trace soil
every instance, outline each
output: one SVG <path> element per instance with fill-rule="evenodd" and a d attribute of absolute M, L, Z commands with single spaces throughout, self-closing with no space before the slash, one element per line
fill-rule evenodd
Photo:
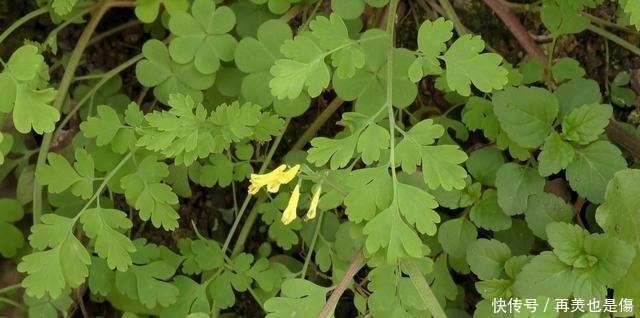
<path fill-rule="evenodd" d="M 192 221 L 203 235 L 223 240 L 229 225 L 221 216 L 220 210 L 233 205 L 232 195 L 228 189 L 192 187 L 192 198 L 181 199 L 180 215 L 180 229 L 174 232 L 166 232 L 138 222 L 134 226 L 133 231 L 155 243 L 164 244 L 173 249 L 178 238 L 195 236 Z M 557 43 L 555 58 L 567 56 L 579 59 L 589 76 L 604 85 L 622 71 L 634 72 L 640 66 L 640 58 L 595 34 L 586 31 L 575 36 L 567 36 Z M 452 1 L 461 19 L 469 30 L 482 36 L 490 46 L 498 51 L 512 64 L 520 63 L 525 54 L 518 43 L 495 15 L 479 0 Z M 148 36 L 141 25 L 137 24 L 106 38 L 87 49 L 84 62 L 77 75 L 85 74 L 97 69 L 107 71 L 137 54 Z M 0 56 L 5 62 L 13 50 L 22 44 L 22 38 L 41 41 L 47 36 L 47 32 L 55 27 L 46 15 L 33 20 L 22 27 L 0 46 Z M 275 161 L 284 154 L 284 150 L 295 142 L 294 138 L 302 134 L 333 97 L 330 92 L 315 101 L 310 111 L 293 121 L 276 155 Z M 407 14 L 398 27 L 398 44 L 411 48 L 415 46 L 415 39 L 420 21 L 433 14 L 412 2 L 404 8 Z M 24 14 L 36 8 L 28 1 L 0 0 L 0 31 L 4 29 Z M 420 105 L 434 106 L 441 111 L 446 110 L 449 106 L 440 93 L 434 89 L 432 80 L 426 80 L 422 82 L 418 100 Z M 96 32 L 100 33 L 135 19 L 130 9 L 118 8 L 107 13 Z M 81 25 L 73 25 L 61 32 L 58 37 L 59 51 L 66 53 L 72 51 L 76 41 L 83 29 Z M 249 295 L 238 295 L 238 305 L 232 310 L 242 317 L 258 317 L 263 315 L 262 311 Z M 17 283 L 22 276 L 15 271 L 15 264 L 6 260 L 0 260 L 0 287 Z M 540 45 L 545 46 L 545 31 L 536 14 L 526 13 L 520 17 L 532 35 L 539 35 Z M 135 78 L 132 68 L 122 73 L 124 92 L 134 100 L 142 91 Z M 116 317 L 116 311 L 103 304 L 97 303 L 85 296 L 84 303 L 91 316 Z M 347 292 L 338 308 L 338 317 L 353 317 L 352 296 Z M 616 3 L 610 3 L 589 12 L 594 15 L 607 19 L 613 19 Z M 256 229 L 248 241 L 247 246 L 250 251 L 256 249 L 266 237 Z M 332 137 L 341 126 L 325 125 L 318 134 Z M 640 36 L 626 33 L 616 33 L 636 45 L 640 43 Z M 22 315 L 18 312 L 0 308 L 0 316 L 15 317 Z M 341 112 L 349 107 L 342 107 L 328 123 L 334 123 L 339 120 Z M 47 56 L 48 60 L 54 63 L 62 57 L 59 52 L 58 56 Z M 617 113 L 620 120 L 625 121 L 629 111 Z M 145 95 L 143 104 L 151 103 L 151 93 Z M 477 296 L 470 294 L 469 303 L 477 302 Z M 458 279 L 460 284 L 470 284 L 471 291 L 473 282 Z M 53 78 L 60 78 L 63 68 L 59 68 Z M 75 317 L 82 317 L 78 310 Z M 25 233 L 29 226 L 25 221 Z M 238 200 L 244 199 L 240 194 Z"/>

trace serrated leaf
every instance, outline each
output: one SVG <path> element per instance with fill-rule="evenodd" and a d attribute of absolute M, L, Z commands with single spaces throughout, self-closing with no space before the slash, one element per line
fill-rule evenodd
<path fill-rule="evenodd" d="M 179 293 L 179 289 L 171 283 L 167 282 L 175 273 L 175 268 L 171 265 L 161 260 L 156 260 L 146 264 L 130 266 L 127 272 L 116 272 L 115 286 L 125 295 L 130 298 L 137 300 L 146 307 L 150 309 L 159 306 L 166 307 L 173 304 L 177 301 Z"/>
<path fill-rule="evenodd" d="M 531 196 L 525 211 L 525 218 L 527 225 L 537 237 L 547 240 L 546 227 L 549 224 L 555 222 L 564 222 L 569 223 L 573 217 L 573 214 L 570 206 L 559 197 L 546 192 Z"/>
<path fill-rule="evenodd" d="M 538 296 L 545 296 L 553 298 L 568 298 L 572 293 L 575 282 L 570 266 L 560 261 L 555 254 L 549 251 L 545 251 L 533 258 L 529 264 L 525 265 L 520 273 L 516 276 L 513 287 L 514 296 L 528 298 L 534 298 Z"/>
<path fill-rule="evenodd" d="M 287 59 L 282 59 L 276 60 L 270 71 L 274 78 L 270 80 L 269 85 L 272 95 L 279 99 L 294 99 L 299 97 L 305 87 L 310 97 L 316 97 L 328 86 L 330 79 L 330 70 L 324 61 L 325 53 L 312 39 L 305 35 L 299 35 L 292 40 L 286 40 L 282 46 L 281 51 Z"/>
<path fill-rule="evenodd" d="M 514 215 L 522 213 L 526 210 L 530 196 L 542 193 L 545 182 L 544 178 L 540 177 L 534 169 L 527 167 L 518 165 L 514 163 L 506 163 L 497 171 L 496 181 L 497 195 L 498 203 L 503 209 L 507 215 Z"/>
<path fill-rule="evenodd" d="M 64 16 L 71 12 L 74 7 L 78 1 L 79 0 L 52 0 L 51 5 L 51 6 L 56 14 L 60 16 Z"/>
<path fill-rule="evenodd" d="M 123 153 L 129 150 L 130 146 L 136 143 L 136 137 L 133 128 L 126 125 L 120 118 L 114 109 L 105 105 L 99 105 L 97 108 L 97 116 L 88 118 L 79 125 L 85 137 L 92 138 L 96 138 L 96 145 L 100 146 L 111 145 L 111 149 L 118 153 Z M 139 107 L 135 104 L 130 104 L 128 109 L 136 109 Z"/>
<path fill-rule="evenodd" d="M 543 2 L 543 5 L 541 9 L 541 18 L 543 23 L 551 32 L 554 37 L 566 34 L 578 33 L 586 29 L 589 24 L 589 19 L 580 14 L 582 9 L 577 8 L 570 2 L 558 0 L 549 0 Z"/>
<path fill-rule="evenodd" d="M 599 84 L 595 80 L 579 78 L 581 79 L 574 79 L 560 85 L 554 93 L 559 103 L 559 118 L 563 118 L 573 110 L 578 107 L 589 104 L 600 104 L 602 101 L 602 97 Z"/>
<path fill-rule="evenodd" d="M 399 259 L 405 257 L 423 257 L 423 245 L 419 237 L 412 228 L 404 220 L 401 215 L 405 213 L 413 217 L 417 216 L 408 213 L 416 212 L 410 209 L 400 210 L 399 202 L 394 200 L 391 205 L 379 213 L 364 226 L 363 230 L 363 234 L 368 235 L 365 243 L 366 251 L 372 254 L 377 252 L 382 249 L 386 249 L 386 260 L 388 264 L 393 264 Z"/>
<path fill-rule="evenodd" d="M 433 21 L 428 20 L 422 23 L 419 29 L 417 41 L 418 43 L 418 51 L 422 54 L 413 63 L 409 71 L 409 76 L 413 82 L 417 82 L 427 75 L 436 75 L 442 73 L 442 69 L 438 58 L 442 52 L 446 51 L 446 42 L 452 38 L 453 34 L 453 23 L 442 18 L 438 18 L 437 20 Z"/>
<path fill-rule="evenodd" d="M 91 262 L 89 253 L 76 237 L 71 234 L 72 226 L 71 219 L 60 217 L 48 217 L 44 216 L 42 220 L 42 225 L 38 225 L 34 228 L 31 240 L 34 247 L 40 249 L 50 246 L 52 249 L 37 251 L 23 257 L 21 262 L 18 266 L 19 271 L 28 274 L 22 282 L 27 294 L 41 299 L 45 294 L 57 299 L 67 287 L 75 288 L 83 284 L 88 274 L 88 266 Z M 51 227 L 56 228 L 55 232 L 46 230 Z M 55 236 L 43 237 L 49 234 L 54 234 Z M 41 229 L 48 232 L 39 233 Z"/>
<path fill-rule="evenodd" d="M 544 144 L 538 158 L 539 163 L 538 168 L 540 175 L 545 177 L 559 172 L 567 167 L 573 160 L 575 156 L 575 151 L 571 145 L 563 140 L 559 134 L 552 132 L 545 140 Z"/>
<path fill-rule="evenodd" d="M 386 167 L 379 167 L 375 168 L 369 168 L 354 170 L 349 176 L 346 182 L 352 189 L 343 200 L 346 207 L 346 213 L 350 221 L 357 223 L 371 219 L 375 216 L 375 212 L 388 207 L 392 200 L 392 180 Z"/>
<path fill-rule="evenodd" d="M 572 189 L 576 191 L 581 196 L 594 203 L 599 203 L 603 201 L 606 186 L 616 172 L 625 168 L 627 164 L 619 149 L 608 141 L 597 141 L 587 146 L 576 150 L 576 156 L 573 162 L 569 164 L 566 170 L 567 179 Z"/>
<path fill-rule="evenodd" d="M 229 7 L 224 6 L 216 7 L 214 0 L 195 0 L 191 8 L 191 14 L 179 11 L 172 14 L 169 23 L 169 28 L 174 36 L 169 45 L 169 53 L 174 61 L 181 64 L 193 62 L 197 70 L 204 74 L 213 74 L 220 68 L 220 61 L 232 61 L 237 43 L 236 39 L 228 33 L 234 27 L 236 20 L 235 15 Z"/>
<path fill-rule="evenodd" d="M 368 165 L 372 164 L 374 162 L 379 160 L 381 151 L 389 148 L 389 131 L 374 123 L 365 128 L 359 138 L 356 148 L 357 152 L 361 154 L 363 162 Z"/>
<path fill-rule="evenodd" d="M 324 137 L 316 137 L 311 142 L 312 147 L 308 152 L 308 160 L 318 166 L 322 166 L 330 162 L 330 169 L 338 169 L 347 166 L 354 155 L 357 146 L 359 135 L 354 133 L 343 138 L 337 139 L 332 139 Z"/>
<path fill-rule="evenodd" d="M 265 302 L 264 307 L 268 318 L 282 318 L 303 317 L 312 316 L 318 314 L 325 302 L 326 293 L 329 292 L 327 288 L 319 286 L 309 281 L 302 279 L 290 279 L 283 282 L 280 296 L 271 298 Z"/>
<path fill-rule="evenodd" d="M 561 82 L 567 80 L 575 79 L 583 77 L 586 73 L 584 69 L 580 65 L 580 64 L 577 60 L 570 58 L 562 58 L 557 60 L 552 67 L 552 76 L 556 82 Z"/>
<path fill-rule="evenodd" d="M 407 132 L 402 140 L 398 144 L 395 150 L 396 159 L 400 164 L 403 170 L 410 174 L 416 171 L 416 166 L 422 165 L 422 172 L 425 183 L 432 189 L 440 187 L 448 191 L 452 189 L 463 189 L 466 185 L 465 179 L 467 176 L 466 171 L 458 165 L 467 160 L 467 155 L 456 145 L 432 145 L 436 139 L 442 136 L 444 132 L 443 127 L 432 122 L 431 118 L 418 123 Z"/>
<path fill-rule="evenodd" d="M 470 244 L 467 249 L 466 258 L 472 271 L 482 280 L 505 278 L 504 266 L 506 261 L 511 257 L 511 252 L 508 246 L 501 242 L 496 240 L 478 239 Z"/>
<path fill-rule="evenodd" d="M 512 220 L 510 216 L 506 214 L 498 204 L 496 191 L 492 189 L 488 189 L 482 194 L 482 198 L 474 204 L 470 211 L 469 218 L 477 226 L 488 230 L 497 231 L 508 229 L 512 225 Z"/>
<path fill-rule="evenodd" d="M 579 144 L 585 145 L 597 140 L 600 135 L 604 132 L 604 128 L 608 125 L 613 113 L 612 107 L 610 105 L 602 104 L 589 104 L 574 109 L 564 119 L 562 123 L 562 128 L 564 139 L 575 142 Z"/>
<path fill-rule="evenodd" d="M 82 148 L 78 148 L 75 153 L 76 161 L 73 168 L 66 159 L 60 155 L 53 153 L 48 153 L 48 164 L 38 166 L 35 176 L 38 183 L 42 185 L 47 185 L 50 193 L 61 193 L 70 188 L 73 194 L 84 199 L 88 199 L 93 193 L 94 169 L 94 162 L 92 157 Z"/>
<path fill-rule="evenodd" d="M 338 14 L 332 13 L 328 18 L 321 16 L 316 17 L 309 25 L 311 32 L 322 48 L 331 52 L 332 65 L 336 68 L 336 74 L 342 78 L 349 78 L 353 76 L 356 70 L 362 68 L 365 64 L 365 56 L 360 47 L 349 38 L 349 34 L 346 26 L 343 20 Z"/>
<path fill-rule="evenodd" d="M 465 218 L 463 217 L 446 221 L 441 224 L 438 230 L 438 240 L 442 246 L 443 250 L 452 256 L 458 258 L 465 257 L 467 250 L 467 246 L 472 242 L 476 240 L 478 234 L 475 225 Z"/>
<path fill-rule="evenodd" d="M 120 232 L 131 228 L 132 224 L 124 212 L 114 209 L 93 208 L 85 210 L 80 217 L 80 221 L 83 225 L 83 229 L 88 237 L 95 240 L 94 247 L 97 254 L 102 258 L 106 260 L 109 268 L 124 271 L 132 264 L 131 253 L 135 252 L 135 247 L 129 238 Z"/>
<path fill-rule="evenodd" d="M 551 131 L 551 126 L 558 113 L 559 107 L 558 102 L 554 96 L 548 91 L 542 88 L 528 87 L 510 87 L 502 91 L 495 93 L 493 97 L 493 104 L 495 108 L 495 113 L 503 130 L 508 134 L 509 138 L 516 142 L 520 146 L 528 148 L 535 148 L 540 146 Z"/>
<path fill-rule="evenodd" d="M 162 227 L 167 230 L 172 230 L 178 227 L 178 223 L 179 215 L 172 206 L 178 204 L 178 197 L 169 186 L 159 182 L 163 179 L 168 176 L 169 172 L 166 164 L 157 161 L 155 157 L 149 156 L 139 163 L 138 170 L 131 174 L 124 176 L 121 180 L 121 186 L 124 190 L 126 199 L 134 207 L 140 211 L 139 215 L 141 219 L 145 221 L 150 220 L 155 227 Z"/>
<path fill-rule="evenodd" d="M 446 64 L 446 78 L 448 86 L 453 90 L 463 96 L 469 96 L 471 92 L 471 84 L 481 91 L 486 93 L 503 88 L 508 82 L 508 71 L 504 68 L 500 66 L 502 59 L 500 55 L 493 53 L 481 53 L 484 49 L 484 42 L 479 36 L 463 35 L 455 41 L 442 57 Z"/>

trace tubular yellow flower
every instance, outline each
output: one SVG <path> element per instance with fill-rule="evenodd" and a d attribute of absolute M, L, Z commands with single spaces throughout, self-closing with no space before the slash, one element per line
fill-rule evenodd
<path fill-rule="evenodd" d="M 300 186 L 301 185 L 297 184 L 294 189 L 292 193 L 287 206 L 283 213 L 281 220 L 283 224 L 287 225 L 293 221 L 297 218 L 297 207 L 300 196 Z"/>
<path fill-rule="evenodd" d="M 310 220 L 314 218 L 315 218 L 317 209 L 317 207 L 319 203 L 321 192 L 321 186 L 317 186 L 314 190 L 309 209 L 306 215 L 306 220 Z"/>
<path fill-rule="evenodd" d="M 251 174 L 250 180 L 251 184 L 248 189 L 248 192 L 254 196 L 262 187 L 266 186 L 268 192 L 275 193 L 279 191 L 280 185 L 289 183 L 297 174 L 300 168 L 300 165 L 296 165 L 287 171 L 287 165 L 282 165 L 275 169 L 271 172 L 266 174 Z"/>

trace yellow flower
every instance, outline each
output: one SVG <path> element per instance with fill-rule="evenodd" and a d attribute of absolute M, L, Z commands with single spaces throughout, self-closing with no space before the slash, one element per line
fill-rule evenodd
<path fill-rule="evenodd" d="M 300 196 L 300 186 L 301 185 L 297 184 L 294 189 L 292 193 L 287 206 L 283 213 L 281 220 L 283 224 L 287 225 L 293 221 L 297 218 L 297 207 Z"/>
<path fill-rule="evenodd" d="M 319 203 L 321 192 L 321 186 L 317 186 L 314 190 L 309 209 L 306 215 L 306 220 L 310 220 L 314 218 L 315 218 L 317 209 L 317 207 Z"/>
<path fill-rule="evenodd" d="M 279 191 L 280 185 L 289 183 L 297 174 L 300 168 L 300 165 L 296 165 L 290 169 L 286 171 L 287 165 L 282 165 L 275 169 L 271 172 L 266 174 L 251 174 L 250 180 L 251 184 L 248 189 L 248 192 L 254 196 L 263 186 L 266 186 L 268 192 L 275 193 Z"/>

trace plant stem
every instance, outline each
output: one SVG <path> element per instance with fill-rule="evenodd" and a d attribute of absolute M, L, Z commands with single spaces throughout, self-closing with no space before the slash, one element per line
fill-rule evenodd
<path fill-rule="evenodd" d="M 38 16 L 48 12 L 50 10 L 46 7 L 44 7 L 35 10 L 25 15 L 16 21 L 6 29 L 0 35 L 0 43 L 1 43 L 12 33 L 21 26 L 30 20 Z"/>
<path fill-rule="evenodd" d="M 461 36 L 470 33 L 467 29 L 462 23 L 457 14 L 450 1 L 448 0 L 439 0 L 440 5 L 442 8 L 448 19 L 452 21 L 455 29 L 459 36 Z"/>
<path fill-rule="evenodd" d="M 343 100 L 336 96 L 330 103 L 311 124 L 307 129 L 296 142 L 291 149 L 293 151 L 300 150 L 316 135 L 319 130 L 326 122 L 344 102 Z"/>
<path fill-rule="evenodd" d="M 314 250 L 320 231 L 322 225 L 323 217 L 325 213 L 320 213 L 316 221 L 316 225 L 313 237 L 308 249 L 308 253 L 305 259 L 302 270 L 301 271 L 301 278 L 305 279 L 307 271 L 307 270 L 312 256 L 314 252 Z"/>
<path fill-rule="evenodd" d="M 343 293 L 344 293 L 353 278 L 364 264 L 364 254 L 361 248 L 354 257 L 341 280 L 331 294 L 329 298 L 325 304 L 316 318 L 329 318 L 332 314 Z"/>
<path fill-rule="evenodd" d="M 2 297 L 0 297 L 0 303 L 5 303 L 9 305 L 13 306 L 20 309 L 24 311 L 26 310 L 25 306 L 24 306 L 17 302 L 8 298 Z"/>
<path fill-rule="evenodd" d="M 103 0 L 103 1 L 87 25 L 80 37 L 69 59 L 66 70 L 59 85 L 57 95 L 52 107 L 59 111 L 62 108 L 72 81 L 74 77 L 84 51 L 91 37 L 104 14 L 108 11 L 110 0 Z M 34 181 L 33 198 L 33 224 L 38 224 L 42 213 L 42 186 Z M 50 147 L 53 135 L 52 133 L 46 133 L 43 137 L 36 165 L 36 168 L 44 164 Z"/>
<path fill-rule="evenodd" d="M 393 182 L 393 200 L 395 203 L 397 196 L 397 182 L 395 156 L 395 129 L 396 125 L 395 120 L 395 116 L 393 106 L 393 65 L 395 49 L 395 27 L 396 11 L 398 4 L 398 0 L 391 0 L 389 7 L 389 15 L 387 20 L 386 31 L 389 38 L 389 42 L 387 50 L 387 79 L 386 100 L 385 104 L 387 108 L 388 112 L 389 127 L 390 141 L 389 139 L 390 147 L 389 164 L 391 171 Z"/>
<path fill-rule="evenodd" d="M 414 260 L 408 260 L 403 262 L 407 270 L 413 284 L 425 304 L 427 308 L 431 313 L 434 318 L 447 318 L 445 313 L 432 291 L 425 279 L 422 273 L 419 269 Z"/>
<path fill-rule="evenodd" d="M 640 56 L 640 49 L 636 46 L 614 34 L 608 31 L 593 24 L 590 24 L 587 29 L 599 35 L 600 35 L 624 48 L 637 55 Z"/>
<path fill-rule="evenodd" d="M 247 195 L 229 232 L 222 248 L 222 252 L 226 253 L 232 238 L 248 206 L 250 201 L 253 196 L 251 195 Z M 272 159 L 289 125 L 291 118 L 288 118 L 284 124 L 284 128 L 281 134 L 276 138 L 269 151 L 258 173 L 261 174 L 266 170 Z M 246 239 L 246 237 L 242 240 L 238 239 L 235 245 L 239 245 L 242 250 Z M 245 222 L 241 231 L 243 233 L 245 227 L 251 228 L 254 223 Z M 255 221 L 255 218 L 252 220 Z"/>
<path fill-rule="evenodd" d="M 15 290 L 20 289 L 22 287 L 21 284 L 14 284 L 0 289 L 0 294 L 8 293 Z"/>
<path fill-rule="evenodd" d="M 97 82 L 91 90 L 79 101 L 78 101 L 61 122 L 53 135 L 57 136 L 68 123 L 71 119 L 84 104 L 91 99 L 92 96 L 104 85 L 112 78 L 126 69 L 130 67 L 144 57 L 143 54 L 139 54 L 124 62 L 106 73 L 101 75 L 101 80 Z"/>
<path fill-rule="evenodd" d="M 130 21 L 122 24 L 106 31 L 102 33 L 96 35 L 89 41 L 88 45 L 90 46 L 100 41 L 105 38 L 115 34 L 128 28 L 143 24 L 142 23 L 142 22 L 138 20 L 132 20 Z"/>
<path fill-rule="evenodd" d="M 237 239 L 231 254 L 232 257 L 235 256 L 244 250 L 244 245 L 252 227 L 256 220 L 259 213 L 259 206 L 265 201 L 265 197 L 259 197 L 250 211 L 246 219 L 244 224 L 248 224 L 247 226 L 243 226 L 240 231 Z"/>

